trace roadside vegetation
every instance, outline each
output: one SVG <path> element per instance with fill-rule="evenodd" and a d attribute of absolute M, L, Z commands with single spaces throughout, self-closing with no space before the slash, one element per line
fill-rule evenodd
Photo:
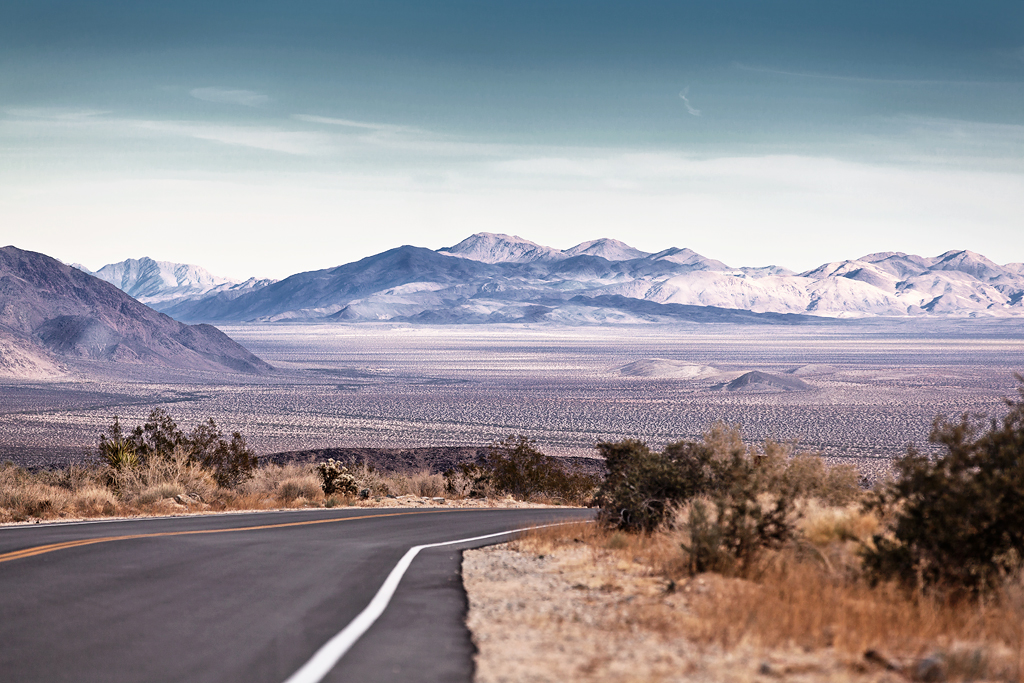
<path fill-rule="evenodd" d="M 685 670 L 698 679 L 1020 681 L 1024 675 L 1024 380 L 1019 376 L 1021 396 L 999 420 L 973 416 L 936 420 L 929 439 L 943 450 L 929 459 L 912 449 L 895 464 L 894 475 L 871 490 L 862 489 L 857 471 L 845 466 L 828 467 L 817 457 L 777 444 L 745 445 L 739 428 L 716 424 L 701 440 L 677 442 L 656 453 L 637 441 L 600 444 L 609 468 L 598 494 L 599 524 L 544 529 L 511 544 L 530 565 L 519 569 L 520 575 L 541 574 L 548 593 L 559 593 L 550 582 L 563 583 L 570 605 L 538 601 L 531 615 L 530 587 L 511 577 L 504 590 L 520 596 L 521 620 L 536 632 L 537 648 L 572 638 L 583 656 L 565 667 L 539 654 L 536 661 L 561 669 L 536 680 L 679 680 Z M 480 639 L 481 681 L 516 664 L 491 654 L 486 635 Z M 515 628 L 513 611 L 494 617 L 505 634 Z M 476 563 L 500 549 L 477 550 Z M 496 571 L 505 558 L 481 571 Z M 601 643 L 588 647 L 591 635 Z"/>
<path fill-rule="evenodd" d="M 584 504 L 592 499 L 599 479 L 567 469 L 557 459 L 541 454 L 527 437 L 511 436 L 492 445 L 482 463 L 465 464 L 446 473 L 379 471 L 365 464 L 347 465 L 330 460 L 313 464 L 261 464 L 240 432 L 225 435 L 211 418 L 185 432 L 165 410 L 155 408 L 144 423 L 129 429 L 122 426 L 117 416 L 100 436 L 92 464 L 32 472 L 9 463 L 0 465 L 0 523 L 41 520 L 209 511 L 381 505 L 386 504 L 463 501 L 477 505 L 523 503 L 567 505 Z"/>

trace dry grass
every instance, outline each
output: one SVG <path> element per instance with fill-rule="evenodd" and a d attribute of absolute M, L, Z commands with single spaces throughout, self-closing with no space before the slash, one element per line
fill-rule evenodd
<path fill-rule="evenodd" d="M 397 495 L 411 495 L 425 497 L 439 497 L 445 495 L 445 482 L 443 476 L 439 474 L 431 474 L 428 470 L 397 477 L 392 477 L 389 482 L 392 494 Z"/>
<path fill-rule="evenodd" d="M 509 546 L 522 554 L 542 559 L 589 602 L 608 604 L 590 618 L 609 652 L 620 650 L 616 642 L 640 638 L 664 658 L 677 640 L 692 644 L 702 656 L 751 659 L 751 678 L 759 661 L 774 662 L 776 674 L 799 660 L 816 672 L 809 680 L 830 680 L 835 677 L 872 680 L 886 672 L 885 661 L 902 677 L 928 679 L 927 667 L 941 669 L 944 681 L 990 680 L 1019 681 L 1024 668 L 1024 577 L 1007 580 L 1000 593 L 980 600 L 956 600 L 943 593 L 910 593 L 892 584 L 870 585 L 861 574 L 856 548 L 876 531 L 880 522 L 855 506 L 834 508 L 806 502 L 800 540 L 788 548 L 764 556 L 755 571 L 742 578 L 708 574 L 688 576 L 681 558 L 680 531 L 665 530 L 649 535 L 629 534 L 590 524 L 536 530 Z M 535 615 L 526 627 L 554 629 L 547 637 L 566 631 L 567 623 L 549 624 Z M 566 680 L 605 680 L 597 674 L 573 676 Z M 594 671 L 612 671 L 597 661 Z M 699 668 L 707 673 L 706 660 Z"/>
<path fill-rule="evenodd" d="M 361 490 L 369 490 L 366 501 L 357 496 L 324 496 L 320 480 L 311 464 L 268 465 L 256 469 L 251 477 L 234 489 L 218 487 L 210 471 L 193 462 L 181 451 L 167 458 L 153 458 L 137 468 L 114 469 L 98 465 L 86 467 L 76 465 L 53 471 L 30 472 L 10 464 L 0 465 L 0 523 L 106 516 L 124 516 L 212 510 L 257 510 L 311 507 L 397 505 L 401 502 L 387 496 L 414 496 L 419 499 L 445 496 L 443 476 L 425 471 L 406 474 L 377 471 L 365 466 L 351 468 Z"/>

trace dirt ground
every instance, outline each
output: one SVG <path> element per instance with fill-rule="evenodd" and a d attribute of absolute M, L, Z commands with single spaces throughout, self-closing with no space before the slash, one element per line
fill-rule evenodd
<path fill-rule="evenodd" d="M 476 683 L 660 682 L 845 681 L 862 683 L 909 680 L 880 663 L 831 651 L 765 650 L 743 643 L 726 651 L 719 646 L 680 634 L 701 632 L 694 613 L 698 601 L 713 600 L 718 592 L 728 590 L 730 580 L 709 574 L 696 577 L 683 585 L 673 586 L 641 565 L 606 556 L 583 544 L 552 549 L 540 554 L 518 541 L 464 552 L 463 576 L 469 599 L 468 625 L 479 651 L 476 660 Z"/>

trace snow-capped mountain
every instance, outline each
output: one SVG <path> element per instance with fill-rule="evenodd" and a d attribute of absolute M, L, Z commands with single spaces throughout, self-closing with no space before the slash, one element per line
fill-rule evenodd
<path fill-rule="evenodd" d="M 294 275 L 284 280 L 242 292 L 209 290 L 208 294 L 165 299 L 153 305 L 179 320 L 214 322 L 305 320 L 377 321 L 382 320 L 442 323 L 542 321 L 570 324 L 688 320 L 800 322 L 849 317 L 938 315 L 949 316 L 1024 316 L 1024 267 L 1018 264 L 999 265 L 973 251 L 951 251 L 931 258 L 889 251 L 826 264 L 801 274 L 776 266 L 734 268 L 685 248 L 669 248 L 650 255 L 616 240 L 602 238 L 561 251 L 514 236 L 478 233 L 452 247 L 436 251 L 406 245 L 338 267 Z"/>
<path fill-rule="evenodd" d="M 451 247 L 439 249 L 439 253 L 489 264 L 500 263 L 526 263 L 538 261 L 555 261 L 567 258 L 566 254 L 550 247 L 546 247 L 516 236 L 482 232 L 471 236 Z"/>
<path fill-rule="evenodd" d="M 94 273 L 77 263 L 72 266 L 112 284 L 139 301 L 159 310 L 179 304 L 184 300 L 193 300 L 219 294 L 232 298 L 266 286 L 276 280 L 252 278 L 242 281 L 217 276 L 196 265 L 154 260 L 147 257 L 105 265 Z"/>
<path fill-rule="evenodd" d="M 568 257 L 583 255 L 596 256 L 611 261 L 622 261 L 646 257 L 650 254 L 634 248 L 620 241 L 608 238 L 603 238 L 595 240 L 584 242 L 562 252 Z"/>

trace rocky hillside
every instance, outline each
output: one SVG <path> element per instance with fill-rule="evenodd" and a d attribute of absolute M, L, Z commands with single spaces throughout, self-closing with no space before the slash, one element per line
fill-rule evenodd
<path fill-rule="evenodd" d="M 112 363 L 147 364 L 170 368 L 255 373 L 271 371 L 270 366 L 210 325 L 186 325 L 148 307 L 106 282 L 42 254 L 9 247 L 0 248 L 0 373 L 9 376 L 36 379 L 63 374 L 65 363 L 84 360 Z"/>

